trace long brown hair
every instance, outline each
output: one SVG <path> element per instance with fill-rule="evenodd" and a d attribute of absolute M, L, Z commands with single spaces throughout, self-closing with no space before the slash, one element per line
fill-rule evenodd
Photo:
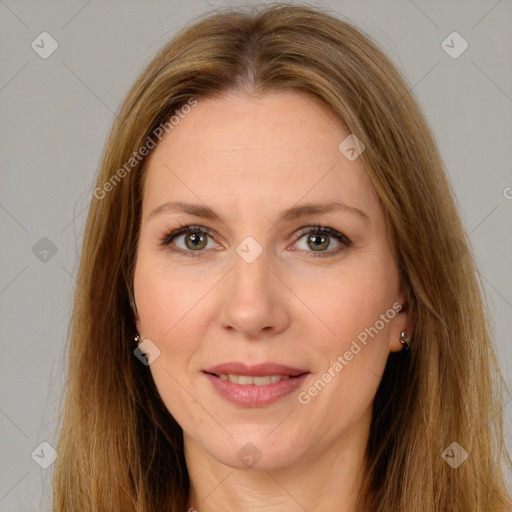
<path fill-rule="evenodd" d="M 481 289 L 482 283 L 435 140 L 405 80 L 375 43 L 350 24 L 319 8 L 280 3 L 250 9 L 224 9 L 196 20 L 162 48 L 130 90 L 121 107 L 108 138 L 86 224 L 69 333 L 69 357 L 54 475 L 53 511 L 163 512 L 185 510 L 189 486 L 181 429 L 161 401 L 148 368 L 134 357 L 133 275 L 140 218 L 145 159 L 139 151 L 158 128 L 187 103 L 233 91 L 248 91 L 255 95 L 285 89 L 303 92 L 322 100 L 366 147 L 361 157 L 384 210 L 397 259 L 401 281 L 409 295 L 410 312 L 415 317 L 415 330 L 409 353 L 391 354 L 375 400 L 366 458 L 367 473 L 360 497 L 360 509 L 374 512 L 505 511 L 512 506 L 503 478 L 503 462 L 510 463 L 503 437 L 502 412 L 502 378 L 494 353 L 489 313 Z M 445 461 L 460 447 L 468 453 L 468 458 L 456 468 Z"/>

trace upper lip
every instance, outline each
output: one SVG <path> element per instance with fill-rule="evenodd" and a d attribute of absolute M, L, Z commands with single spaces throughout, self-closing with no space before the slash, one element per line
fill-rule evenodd
<path fill-rule="evenodd" d="M 265 363 L 254 365 L 249 365 L 239 362 L 227 362 L 215 366 L 202 371 L 208 373 L 217 375 L 224 374 L 252 376 L 287 375 L 293 377 L 309 372 L 304 369 L 300 369 L 275 363 Z"/>

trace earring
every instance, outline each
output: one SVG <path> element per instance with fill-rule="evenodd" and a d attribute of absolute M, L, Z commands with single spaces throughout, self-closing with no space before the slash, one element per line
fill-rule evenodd
<path fill-rule="evenodd" d="M 406 335 L 405 331 L 402 331 L 400 337 L 400 342 L 402 345 L 402 351 L 407 351 L 409 348 L 409 343 L 406 337 Z"/>
<path fill-rule="evenodd" d="M 133 341 L 137 344 L 137 346 L 140 341 L 140 335 L 138 334 L 137 333 L 133 340 Z"/>

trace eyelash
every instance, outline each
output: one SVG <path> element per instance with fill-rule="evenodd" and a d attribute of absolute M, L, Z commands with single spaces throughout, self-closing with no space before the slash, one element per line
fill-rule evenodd
<path fill-rule="evenodd" d="M 314 225 L 300 231 L 296 238 L 296 242 L 308 234 L 325 234 L 338 240 L 345 248 L 351 246 L 352 242 L 343 234 L 331 228 L 319 225 Z M 180 225 L 177 229 L 165 235 L 162 239 L 160 245 L 165 247 L 169 246 L 174 239 L 180 235 L 192 233 L 198 233 L 207 235 L 211 237 L 212 231 L 204 227 L 189 225 Z M 324 252 L 306 251 L 308 257 L 330 257 L 338 254 L 344 248 L 342 247 L 334 251 Z M 204 251 L 184 251 L 180 249 L 170 249 L 173 251 L 191 257 L 200 257 Z"/>

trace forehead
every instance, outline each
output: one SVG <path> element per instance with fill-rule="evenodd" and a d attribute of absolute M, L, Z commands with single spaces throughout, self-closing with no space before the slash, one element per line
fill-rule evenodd
<path fill-rule="evenodd" d="M 312 96 L 292 91 L 275 91 L 260 97 L 242 93 L 226 95 L 220 98 L 199 99 L 196 106 L 190 109 L 189 113 L 181 116 L 178 124 L 166 135 L 154 154 L 162 153 L 167 149 L 185 148 L 198 150 L 202 152 L 211 151 L 220 152 L 224 151 L 236 155 L 241 152 L 250 152 L 257 153 L 269 149 L 273 150 L 272 157 L 278 157 L 281 153 L 289 158 L 291 152 L 295 153 L 298 159 L 303 156 L 318 156 L 324 153 L 326 149 L 337 149 L 337 140 L 350 134 L 325 104 Z"/>
<path fill-rule="evenodd" d="M 242 94 L 230 95 L 220 98 L 198 99 L 197 103 L 161 141 L 150 156 L 146 166 L 144 212 L 162 202 L 173 200 L 201 200 L 212 206 L 230 201 L 239 207 L 270 208 L 272 204 L 295 203 L 303 197 L 308 201 L 342 200 L 349 204 L 370 210 L 377 208 L 377 199 L 360 158 L 350 162 L 337 147 L 351 133 L 326 105 L 312 96 L 290 91 L 277 91 L 258 97 Z"/>

